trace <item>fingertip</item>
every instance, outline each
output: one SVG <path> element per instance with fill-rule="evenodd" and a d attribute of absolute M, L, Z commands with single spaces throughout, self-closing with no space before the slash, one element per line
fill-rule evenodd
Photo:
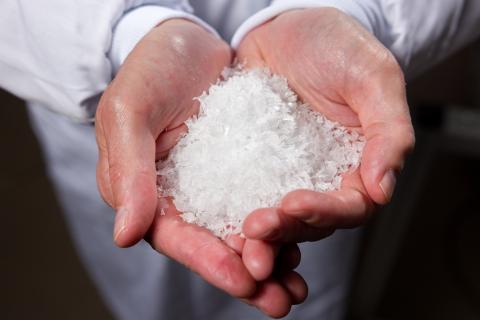
<path fill-rule="evenodd" d="M 129 212 L 124 208 L 119 208 L 116 213 L 113 234 L 115 244 L 119 247 L 124 247 L 128 246 L 128 238 L 124 235 L 126 235 L 126 231 L 128 219 Z"/>
<path fill-rule="evenodd" d="M 282 283 L 288 291 L 290 295 L 291 301 L 294 305 L 303 303 L 308 296 L 308 286 L 306 282 L 301 275 L 294 271 L 292 271 L 282 276 Z"/>
<path fill-rule="evenodd" d="M 127 248 L 132 246 L 139 242 L 141 238 L 136 238 L 138 237 L 132 236 L 129 232 L 123 231 L 122 232 L 117 234 L 118 235 L 114 235 L 114 242 L 118 248 Z"/>
<path fill-rule="evenodd" d="M 379 169 L 364 167 L 366 168 L 361 168 L 361 174 L 364 181 L 365 188 L 370 198 L 377 204 L 381 205 L 385 205 L 389 203 L 392 199 L 396 184 L 397 180 L 395 171 L 392 169 Z"/>
<path fill-rule="evenodd" d="M 286 316 L 290 312 L 292 304 L 290 296 L 286 289 L 272 279 L 270 279 L 261 283 L 257 291 L 254 296 L 248 299 L 249 303 L 254 305 L 263 312 L 269 316 L 273 318 L 281 318 Z"/>
<path fill-rule="evenodd" d="M 413 149 L 415 142 L 415 135 L 409 119 L 404 121 L 399 121 L 389 120 L 389 124 L 382 122 L 367 127 L 366 131 L 367 143 L 364 148 L 362 158 L 360 169 L 361 176 L 369 196 L 376 204 L 385 205 L 390 201 L 393 195 L 395 187 L 397 175 L 403 168 L 406 157 Z"/>
<path fill-rule="evenodd" d="M 117 211 L 115 219 L 113 235 L 113 240 L 118 247 L 124 248 L 133 246 L 145 237 L 153 222 L 155 215 L 155 210 L 157 202 L 156 198 L 150 201 L 154 203 L 137 206 L 137 209 L 127 209 L 123 206 Z"/>
<path fill-rule="evenodd" d="M 131 192 L 127 193 L 133 196 L 123 199 L 116 213 L 113 236 L 116 245 L 122 248 L 133 246 L 141 240 L 142 240 L 152 225 L 157 207 L 158 201 L 156 190 L 149 190 L 152 188 L 144 188 L 144 192 L 140 192 L 138 188 L 135 193 Z"/>
<path fill-rule="evenodd" d="M 143 227 L 136 225 L 126 227 L 116 234 L 114 234 L 114 241 L 117 246 L 121 248 L 127 248 L 133 246 L 143 239 L 148 229 L 146 231 Z"/>
<path fill-rule="evenodd" d="M 275 244 L 268 243 L 264 241 L 260 240 L 255 240 L 247 239 L 244 246 L 242 255 L 242 259 L 246 268 L 254 279 L 258 281 L 262 281 L 268 278 L 272 273 L 274 268 L 275 260 L 279 250 L 279 245 Z"/>
<path fill-rule="evenodd" d="M 134 220 L 130 212 L 125 209 L 121 208 L 117 212 L 115 220 L 114 231 L 114 241 L 117 246 L 121 248 L 125 248 L 130 247 L 134 245 L 140 241 L 148 230 L 148 226 L 152 223 L 143 223 L 139 224 L 138 222 Z"/>
<path fill-rule="evenodd" d="M 396 182 L 396 177 L 394 171 L 390 169 L 384 175 L 380 181 L 379 184 L 380 189 L 381 189 L 384 196 L 385 202 L 386 203 L 390 201 L 393 195 L 394 190 Z"/>

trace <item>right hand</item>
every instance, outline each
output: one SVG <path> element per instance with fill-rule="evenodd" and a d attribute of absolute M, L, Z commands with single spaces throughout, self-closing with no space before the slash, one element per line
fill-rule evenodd
<path fill-rule="evenodd" d="M 97 180 L 100 192 L 105 201 L 116 210 L 114 237 L 116 244 L 121 247 L 131 246 L 146 236 L 153 248 L 187 266 L 209 282 L 230 294 L 256 306 L 271 316 L 283 316 L 288 312 L 292 304 L 303 300 L 306 295 L 306 286 L 301 277 L 292 271 L 286 273 L 278 280 L 264 278 L 272 271 L 276 250 L 271 244 L 256 242 L 252 245 L 242 240 L 235 243 L 240 244 L 233 248 L 203 229 L 186 223 L 179 217 L 178 212 L 171 204 L 165 216 L 159 214 L 156 182 L 157 178 L 155 162 L 172 148 L 186 128 L 184 122 L 198 111 L 198 103 L 192 99 L 198 96 L 217 80 L 224 67 L 231 63 L 231 51 L 227 44 L 194 23 L 180 19 L 172 19 L 161 24 L 149 32 L 134 48 L 101 98 L 96 116 L 96 134 L 99 151 L 99 160 L 97 168 Z M 241 255 L 245 248 L 247 254 L 243 259 L 248 261 L 245 266 Z M 257 272 L 249 272 L 253 265 L 257 265 Z M 264 264 L 270 270 L 262 271 Z"/>
<path fill-rule="evenodd" d="M 337 229 L 356 227 L 366 222 L 372 214 L 375 204 L 384 205 L 390 201 L 394 188 L 397 174 L 402 168 L 406 155 L 413 149 L 415 138 L 406 97 L 404 77 L 401 69 L 392 53 L 352 17 L 336 9 L 325 7 L 291 10 L 283 13 L 252 30 L 242 41 L 237 51 L 239 60 L 246 61 L 248 67 L 266 66 L 276 74 L 282 75 L 288 79 L 289 84 L 303 101 L 308 103 L 313 110 L 323 113 L 327 118 L 363 135 L 366 141 L 360 167 L 352 172 L 345 172 L 340 190 L 325 192 L 316 192 L 312 190 L 295 190 L 285 195 L 278 208 L 267 208 L 256 210 L 246 218 L 242 231 L 250 240 L 275 241 L 288 243 L 319 240 L 329 235 Z"/>

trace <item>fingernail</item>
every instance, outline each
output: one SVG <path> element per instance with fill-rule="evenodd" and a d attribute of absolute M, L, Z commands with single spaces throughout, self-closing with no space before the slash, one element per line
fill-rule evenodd
<path fill-rule="evenodd" d="M 395 186 L 396 182 L 396 178 L 395 173 L 392 171 L 394 170 L 390 170 L 385 173 L 385 174 L 381 181 L 380 181 L 379 185 L 386 198 L 387 202 L 391 200 Z"/>
<path fill-rule="evenodd" d="M 126 228 L 127 224 L 127 211 L 125 208 L 121 208 L 117 210 L 117 211 L 115 219 L 114 234 L 114 240 L 116 241 L 117 239 Z"/>

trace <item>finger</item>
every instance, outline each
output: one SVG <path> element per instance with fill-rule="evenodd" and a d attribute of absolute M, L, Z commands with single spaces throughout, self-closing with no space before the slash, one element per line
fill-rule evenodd
<path fill-rule="evenodd" d="M 246 237 L 250 239 L 254 239 L 288 243 L 311 241 L 316 241 L 324 238 L 332 234 L 334 229 L 330 226 L 319 228 L 308 224 L 308 220 L 304 221 L 293 215 L 288 214 L 277 208 L 268 208 L 266 209 L 258 209 L 251 213 L 245 220 L 243 227 L 243 231 Z M 311 207 L 302 207 L 302 210 L 311 210 Z M 314 214 L 314 212 L 309 213 Z"/>
<path fill-rule="evenodd" d="M 225 238 L 225 244 L 235 251 L 240 257 L 242 254 L 245 242 L 245 239 L 242 237 L 238 235 L 230 235 Z"/>
<path fill-rule="evenodd" d="M 171 129 L 165 131 L 157 138 L 156 143 L 156 160 L 160 159 L 167 155 L 169 151 L 173 148 L 183 135 L 187 133 L 188 129 L 185 124 L 181 124 L 181 125 Z"/>
<path fill-rule="evenodd" d="M 301 261 L 301 251 L 296 243 L 289 243 L 283 245 L 277 258 L 276 267 L 281 273 L 285 272 L 290 271 L 298 267 Z"/>
<path fill-rule="evenodd" d="M 281 207 L 285 215 L 298 219 L 311 226 L 324 229 L 324 230 L 342 228 L 348 228 L 355 227 L 363 223 L 370 216 L 373 211 L 373 205 L 366 195 L 355 189 L 346 188 L 341 190 L 324 193 L 316 192 L 309 190 L 298 190 L 288 193 L 282 200 Z"/>
<path fill-rule="evenodd" d="M 245 300 L 249 304 L 254 305 L 264 313 L 273 318 L 280 318 L 286 316 L 290 311 L 292 304 L 289 292 L 281 285 L 276 280 L 272 279 L 268 279 L 261 283 L 258 288 L 254 296 Z"/>
<path fill-rule="evenodd" d="M 396 182 L 396 174 L 402 169 L 406 155 L 413 149 L 415 138 L 406 98 L 404 78 L 400 69 L 393 56 L 388 55 L 384 62 L 375 74 L 369 74 L 355 84 L 347 101 L 357 113 L 362 124 L 363 132 L 366 138 L 366 143 L 363 152 L 360 170 L 364 184 L 371 198 L 378 204 L 384 204 L 390 201 Z"/>
<path fill-rule="evenodd" d="M 293 304 L 299 304 L 305 301 L 308 295 L 308 286 L 306 282 L 301 275 L 294 271 L 291 271 L 278 276 L 277 277 L 282 284 L 285 289 L 289 292 L 292 305 Z"/>
<path fill-rule="evenodd" d="M 198 274 L 209 283 L 225 291 L 231 295 L 237 297 L 249 297 L 254 294 L 256 287 L 256 283 L 243 264 L 241 257 L 206 229 L 184 222 L 179 216 L 178 212 L 173 205 L 170 205 L 164 215 L 157 214 L 149 231 L 148 236 L 148 240 L 154 249 L 185 265 L 187 267 Z"/>
<path fill-rule="evenodd" d="M 412 150 L 414 143 L 414 138 L 413 129 L 407 124 L 392 124 L 378 123 L 368 127 L 365 131 L 367 142 L 364 148 L 360 170 L 366 188 L 371 198 L 379 204 L 386 204 L 391 200 L 396 183 L 396 177 L 403 167 L 406 156 Z"/>
<path fill-rule="evenodd" d="M 115 220 L 114 233 L 114 239 L 117 245 L 123 247 L 132 245 L 143 238 L 153 219 L 157 202 L 155 156 L 155 141 L 149 129 L 146 117 L 129 109 L 130 106 L 114 99 L 109 101 L 107 93 L 107 98 L 102 97 L 97 115 L 97 122 L 103 132 L 98 132 L 97 135 L 102 134 L 105 140 L 105 145 L 108 167 L 108 178 L 111 191 L 112 203 L 117 212 Z M 103 161 L 101 169 L 105 175 L 106 165 Z"/>
<path fill-rule="evenodd" d="M 280 244 L 272 243 L 260 240 L 256 240 L 246 239 L 243 249 L 242 255 L 242 259 L 245 266 L 248 270 L 254 279 L 258 281 L 262 281 L 268 278 L 272 273 L 274 268 L 275 262 L 276 257 L 280 249 Z"/>

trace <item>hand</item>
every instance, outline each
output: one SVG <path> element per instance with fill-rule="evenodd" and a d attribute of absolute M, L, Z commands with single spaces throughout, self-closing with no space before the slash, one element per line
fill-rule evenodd
<path fill-rule="evenodd" d="M 115 224 L 114 239 L 118 246 L 129 246 L 142 239 L 152 223 L 157 205 L 156 172 L 155 162 L 175 144 L 181 133 L 185 131 L 184 121 L 198 111 L 198 105 L 193 99 L 215 82 L 225 66 L 229 65 L 231 60 L 231 51 L 225 43 L 194 23 L 179 19 L 171 19 L 150 31 L 137 45 L 126 60 L 100 100 L 96 116 L 96 134 L 99 151 L 99 160 L 97 168 L 97 180 L 100 192 L 105 201 L 117 211 Z"/>
<path fill-rule="evenodd" d="M 322 193 L 305 190 L 295 190 L 284 197 L 279 208 L 259 209 L 248 216 L 243 227 L 244 234 L 251 239 L 297 242 L 318 240 L 331 234 L 335 229 L 354 227 L 364 222 L 373 210 L 373 202 L 384 205 L 391 199 L 395 183 L 395 176 L 402 168 L 405 156 L 413 148 L 414 136 L 405 95 L 405 84 L 401 70 L 392 54 L 354 19 L 331 7 L 290 11 L 280 15 L 250 32 L 241 43 L 238 49 L 238 59 L 246 62 L 248 67 L 268 66 L 273 72 L 285 76 L 296 93 L 315 110 L 322 112 L 328 118 L 365 135 L 366 141 L 360 168 L 352 173 L 345 174 L 341 189 L 337 191 Z"/>
<path fill-rule="evenodd" d="M 257 242 L 252 246 L 243 240 L 233 238 L 226 242 L 221 241 L 205 230 L 182 221 L 172 203 L 164 216 L 160 215 L 157 198 L 155 161 L 167 153 L 186 129 L 184 121 L 198 111 L 198 104 L 192 99 L 199 95 L 217 80 L 224 67 L 230 65 L 231 51 L 225 43 L 192 22 L 174 19 L 163 23 L 145 36 L 131 53 L 102 97 L 96 114 L 96 133 L 100 156 L 97 169 L 97 181 L 102 196 L 107 203 L 117 210 L 114 232 L 115 243 L 123 247 L 133 245 L 145 236 L 153 248 L 187 266 L 211 283 L 230 294 L 256 306 L 264 312 L 272 316 L 281 316 L 287 313 L 293 303 L 304 301 L 306 294 L 306 285 L 299 275 L 291 271 L 299 262 L 298 248 L 291 245 L 284 255 L 286 269 L 276 279 L 268 278 L 273 268 L 273 261 L 278 253 L 278 246 Z M 244 252 L 247 263 L 246 267 L 240 255 Z"/>
<path fill-rule="evenodd" d="M 254 306 L 271 317 L 282 317 L 289 313 L 292 305 L 302 303 L 307 297 L 307 287 L 303 278 L 297 273 L 291 270 L 297 267 L 300 262 L 300 252 L 297 244 L 290 244 L 281 248 L 277 245 L 255 240 L 246 240 L 236 235 L 230 237 L 223 241 L 212 235 L 210 231 L 198 226 L 186 223 L 179 217 L 179 213 L 170 201 L 168 208 L 163 216 L 158 210 L 146 239 L 154 249 L 185 265 L 213 285 L 242 300 L 246 303 Z M 275 260 L 278 268 L 272 273 Z M 247 267 L 241 261 L 247 261 Z"/>

